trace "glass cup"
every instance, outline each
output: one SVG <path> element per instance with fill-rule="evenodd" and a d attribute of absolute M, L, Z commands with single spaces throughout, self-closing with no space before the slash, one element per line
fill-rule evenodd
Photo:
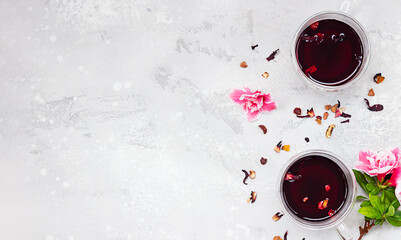
<path fill-rule="evenodd" d="M 300 78 L 304 80 L 307 84 L 323 90 L 330 91 L 338 91 L 343 89 L 353 84 L 358 81 L 366 70 L 370 59 L 370 45 L 365 31 L 361 24 L 357 20 L 351 16 L 344 12 L 338 11 L 324 11 L 326 12 L 321 12 L 314 15 L 305 20 L 298 29 L 294 37 L 293 44 L 291 50 L 291 56 L 292 60 Z M 301 69 L 297 57 L 297 46 L 298 40 L 303 31 L 311 25 L 311 24 L 326 19 L 333 19 L 344 22 L 353 28 L 361 39 L 363 50 L 363 59 L 360 67 L 358 71 L 353 77 L 353 78 L 342 84 L 336 85 L 326 85 L 320 84 L 312 80 L 308 77 L 305 74 Z M 339 8 L 345 11 L 348 11 L 350 5 L 350 1 L 344 1 Z"/>
<path fill-rule="evenodd" d="M 352 209 L 356 199 L 356 181 L 352 169 L 345 164 L 340 158 L 333 153 L 323 150 L 307 150 L 292 157 L 288 160 L 279 173 L 279 178 L 277 182 L 277 189 L 279 196 L 281 207 L 285 215 L 289 216 L 295 223 L 305 228 L 313 230 L 323 230 L 333 228 L 335 228 L 341 239 L 346 240 L 351 240 L 353 237 L 347 226 L 344 223 L 344 219 L 348 216 Z M 283 189 L 283 185 L 286 173 L 293 163 L 302 158 L 308 156 L 317 156 L 315 155 L 326 157 L 334 162 L 341 168 L 345 175 L 348 188 L 347 196 L 343 207 L 332 217 L 326 220 L 313 222 L 302 219 L 293 213 L 287 205 L 285 201 Z"/>

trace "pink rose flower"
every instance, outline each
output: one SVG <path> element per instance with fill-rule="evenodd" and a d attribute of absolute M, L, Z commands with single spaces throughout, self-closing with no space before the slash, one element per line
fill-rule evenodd
<path fill-rule="evenodd" d="M 236 103 L 242 105 L 244 109 L 247 113 L 248 119 L 250 121 L 254 120 L 260 112 L 267 111 L 271 111 L 276 109 L 276 103 L 271 99 L 270 94 L 265 94 L 258 90 L 253 92 L 248 88 L 246 86 L 245 91 L 241 90 L 234 90 L 230 95 L 231 99 Z"/>
<path fill-rule="evenodd" d="M 371 176 L 377 176 L 380 182 L 385 176 L 392 173 L 396 169 L 401 166 L 401 157 L 399 149 L 396 148 L 390 151 L 388 150 L 376 153 L 376 154 L 370 151 L 364 151 L 366 152 L 361 151 L 359 154 L 359 160 L 361 164 L 355 166 L 355 169 L 362 171 L 366 173 Z"/>
<path fill-rule="evenodd" d="M 396 187 L 395 190 L 395 194 L 398 200 L 401 202 L 401 166 L 399 167 L 393 171 L 391 178 L 389 180 L 390 186 Z"/>

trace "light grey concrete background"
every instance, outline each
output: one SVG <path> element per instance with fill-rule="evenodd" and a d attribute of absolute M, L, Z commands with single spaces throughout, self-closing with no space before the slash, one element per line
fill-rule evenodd
<path fill-rule="evenodd" d="M 396 1 L 362 1 L 350 11 L 365 27 L 372 44 L 372 61 L 362 81 L 340 93 L 317 92 L 304 85 L 295 74 L 289 54 L 293 34 L 302 20 L 319 11 L 336 9 L 338 1 L 284 0 L 215 1 L 109 0 L 2 0 L 0 7 L 0 239 L 15 240 L 44 240 L 209 239 L 270 239 L 289 230 L 289 239 L 337 239 L 334 231 L 311 232 L 294 225 L 286 216 L 274 224 L 270 217 L 279 210 L 275 187 L 278 170 L 289 157 L 302 150 L 320 148 L 338 152 L 351 166 L 356 161 L 358 150 L 401 146 L 400 128 L 401 30 L 400 3 Z M 228 96 L 231 90 L 245 86 L 271 93 L 279 106 L 277 111 L 263 115 L 258 121 L 249 123 L 240 107 L 232 103 Z M 350 123 L 338 125 L 330 140 L 323 135 L 329 123 L 340 123 L 331 117 L 320 126 L 313 121 L 295 119 L 292 112 L 294 107 L 313 108 L 322 115 L 324 104 L 334 103 L 338 98 L 352 116 Z M 401 230 L 385 225 L 374 229 L 365 239 L 401 238 Z M 366 110 L 363 100 L 372 86 L 377 94 L 371 98 L 372 103 L 383 103 L 384 112 L 373 113 Z M 355 209 L 346 222 L 356 237 L 363 220 Z M 242 184 L 242 169 L 255 169 L 258 176 L 246 186 Z M 275 154 L 273 148 L 280 139 L 291 145 L 291 151 Z M 372 82 L 372 75 L 381 71 L 387 79 L 379 86 Z M 281 49 L 275 60 L 268 63 L 265 59 L 276 47 Z M 259 193 L 255 204 L 245 202 L 251 190 Z M 265 124 L 269 130 L 265 136 L 261 134 L 258 124 Z M 268 165 L 260 166 L 258 161 L 263 156 L 269 159 Z M 244 60 L 250 66 L 245 70 L 238 66 Z M 260 76 L 266 70 L 271 76 L 266 80 Z M 260 44 L 254 52 L 249 49 L 252 44 Z M 306 135 L 312 140 L 308 144 L 303 140 Z"/>

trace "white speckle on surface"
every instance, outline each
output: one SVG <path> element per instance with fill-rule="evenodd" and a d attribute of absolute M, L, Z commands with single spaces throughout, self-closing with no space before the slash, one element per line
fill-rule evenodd
<path fill-rule="evenodd" d="M 58 62 L 62 62 L 64 58 L 62 57 L 64 56 L 59 55 L 58 57 L 57 55 L 57 60 Z"/>
<path fill-rule="evenodd" d="M 60 181 L 60 177 L 56 177 L 56 181 Z"/>
<path fill-rule="evenodd" d="M 75 239 L 74 236 L 70 235 L 69 237 L 68 235 L 68 240 L 74 240 Z"/>
<path fill-rule="evenodd" d="M 111 226 L 109 225 L 107 225 L 105 229 L 107 230 L 105 231 L 111 231 Z"/>
<path fill-rule="evenodd" d="M 41 103 L 41 104 L 45 102 L 45 101 L 42 97 L 41 95 L 36 95 L 34 99 L 39 103 Z"/>
<path fill-rule="evenodd" d="M 83 66 L 79 66 L 78 69 L 80 72 L 83 72 L 85 68 Z"/>
<path fill-rule="evenodd" d="M 64 188 L 68 188 L 70 186 L 69 182 L 65 181 L 62 183 L 62 184 Z"/>
<path fill-rule="evenodd" d="M 122 84 L 119 82 L 115 82 L 113 85 L 113 90 L 116 91 L 120 91 L 122 87 Z"/>
<path fill-rule="evenodd" d="M 123 84 L 124 88 L 128 88 L 127 89 L 131 87 L 132 86 L 132 82 L 130 81 L 124 81 Z"/>
<path fill-rule="evenodd" d="M 47 235 L 45 238 L 45 240 L 54 240 L 54 237 L 51 235 Z"/>
<path fill-rule="evenodd" d="M 47 169 L 44 169 L 44 168 L 40 170 L 40 174 L 43 176 L 46 176 L 47 174 Z"/>
<path fill-rule="evenodd" d="M 57 39 L 58 38 L 54 35 L 51 35 L 49 38 L 49 39 L 51 42 L 55 42 Z"/>

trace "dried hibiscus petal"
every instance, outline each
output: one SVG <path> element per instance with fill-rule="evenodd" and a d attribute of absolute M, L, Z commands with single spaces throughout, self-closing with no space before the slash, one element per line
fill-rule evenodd
<path fill-rule="evenodd" d="M 302 111 L 300 108 L 295 108 L 293 111 L 293 113 L 297 115 L 301 115 Z"/>
<path fill-rule="evenodd" d="M 367 105 L 369 110 L 372 111 L 382 111 L 384 109 L 383 105 L 379 104 L 377 104 L 370 106 L 370 103 L 369 102 L 366 98 L 364 99 Z"/>
<path fill-rule="evenodd" d="M 251 46 L 252 51 L 253 50 L 257 47 L 258 47 L 258 44 Z"/>
<path fill-rule="evenodd" d="M 331 109 L 332 106 L 330 105 L 325 105 L 325 110 L 327 110 Z"/>
<path fill-rule="evenodd" d="M 256 172 L 254 170 L 250 170 L 249 172 L 249 176 L 252 180 L 253 179 L 256 177 Z"/>
<path fill-rule="evenodd" d="M 265 135 L 267 132 L 267 128 L 263 125 L 259 125 L 259 127 L 263 132 Z"/>
<path fill-rule="evenodd" d="M 321 118 L 320 116 L 317 117 L 320 117 L 320 118 L 316 118 L 315 120 L 320 126 L 322 122 Z"/>
<path fill-rule="evenodd" d="M 317 69 L 315 65 L 312 66 L 305 70 L 305 72 L 307 75 L 311 75 L 313 73 L 317 71 Z"/>
<path fill-rule="evenodd" d="M 319 22 L 316 22 L 310 25 L 310 26 L 312 30 L 316 30 L 318 28 L 319 24 Z"/>
<path fill-rule="evenodd" d="M 284 240 L 287 240 L 288 231 L 286 231 L 284 235 Z"/>
<path fill-rule="evenodd" d="M 350 118 L 351 116 L 351 115 L 344 112 L 340 115 L 340 116 L 344 118 Z"/>
<path fill-rule="evenodd" d="M 300 179 L 302 176 L 300 175 L 294 175 L 289 172 L 287 172 L 287 173 L 284 180 L 286 181 L 293 182 L 296 180 Z"/>
<path fill-rule="evenodd" d="M 249 175 L 247 171 L 243 169 L 242 168 L 242 172 L 244 172 L 245 176 L 243 180 L 243 184 L 248 185 L 248 183 L 246 183 L 247 178 L 248 180 Z"/>
<path fill-rule="evenodd" d="M 303 200 L 303 202 L 306 202 L 308 199 L 308 197 L 304 197 Z"/>
<path fill-rule="evenodd" d="M 267 61 L 271 61 L 271 60 L 275 59 L 275 55 L 278 53 L 279 49 L 278 49 L 274 51 L 266 58 Z"/>
<path fill-rule="evenodd" d="M 330 185 L 325 185 L 325 189 L 327 192 L 330 191 Z"/>
<path fill-rule="evenodd" d="M 248 66 L 246 62 L 244 61 L 240 63 L 240 67 L 245 68 L 249 67 Z"/>
<path fill-rule="evenodd" d="M 381 73 L 377 73 L 373 78 L 374 81 L 378 84 L 379 84 L 384 81 L 385 77 L 383 77 Z"/>
<path fill-rule="evenodd" d="M 335 213 L 336 212 L 332 209 L 331 208 L 328 212 L 328 214 L 330 217 L 334 215 Z"/>
<path fill-rule="evenodd" d="M 250 196 L 251 203 L 254 203 L 256 201 L 257 193 L 253 191 L 251 191 L 251 198 Z"/>
<path fill-rule="evenodd" d="M 305 137 L 305 141 L 308 143 L 310 140 L 308 137 Z"/>
<path fill-rule="evenodd" d="M 280 220 L 283 215 L 283 213 L 278 212 L 274 215 L 273 216 L 272 218 L 274 222 L 275 220 L 275 222 L 279 220 Z"/>
<path fill-rule="evenodd" d="M 337 107 L 338 109 L 338 104 L 336 104 L 331 107 L 331 111 L 334 113 L 336 113 Z"/>
<path fill-rule="evenodd" d="M 277 153 L 279 153 L 282 145 L 282 141 L 280 141 L 276 146 L 274 149 Z"/>
<path fill-rule="evenodd" d="M 335 127 L 335 125 L 333 124 L 331 125 L 330 125 L 326 131 L 326 138 L 330 138 L 332 134 L 332 132 Z"/>
<path fill-rule="evenodd" d="M 260 162 L 263 166 L 264 165 L 267 163 L 267 159 L 262 157 L 260 160 Z"/>
<path fill-rule="evenodd" d="M 307 113 L 312 119 L 315 115 L 313 108 L 307 110 Z"/>
<path fill-rule="evenodd" d="M 371 88 L 368 93 L 368 96 L 375 96 L 375 94 L 373 88 Z"/>
<path fill-rule="evenodd" d="M 329 199 L 327 198 L 324 200 L 319 202 L 318 205 L 318 209 L 322 210 L 326 208 L 327 208 L 328 203 Z"/>
<path fill-rule="evenodd" d="M 340 122 L 341 123 L 347 123 L 351 121 L 348 119 Z"/>

